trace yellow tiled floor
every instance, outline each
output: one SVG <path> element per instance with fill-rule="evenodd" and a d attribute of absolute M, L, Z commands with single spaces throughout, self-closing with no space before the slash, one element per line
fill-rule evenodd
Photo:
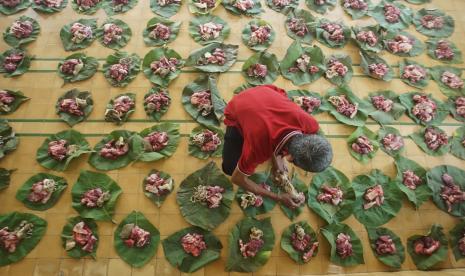
<path fill-rule="evenodd" d="M 41 34 L 37 41 L 27 46 L 27 50 L 38 59 L 32 63 L 31 72 L 14 79 L 0 79 L 0 88 L 21 90 L 31 99 L 12 115 L 6 116 L 20 137 L 20 146 L 16 151 L 0 161 L 0 167 L 19 169 L 13 174 L 10 188 L 0 193 L 0 213 L 15 211 L 35 213 L 50 222 L 45 237 L 27 257 L 18 263 L 0 268 L 0 275 L 20 276 L 25 275 L 135 275 L 181 275 L 165 259 L 160 245 L 156 258 L 141 269 L 132 269 L 118 257 L 113 247 L 112 236 L 116 226 L 109 223 L 99 222 L 100 245 L 97 251 L 97 260 L 88 259 L 74 260 L 67 257 L 60 243 L 61 229 L 68 217 L 77 215 L 71 207 L 70 190 L 81 169 L 92 169 L 86 162 L 85 157 L 74 163 L 66 173 L 57 173 L 66 177 L 70 186 L 56 205 L 45 212 L 35 212 L 27 209 L 13 197 L 21 184 L 34 173 L 46 171 L 35 162 L 35 152 L 47 135 L 68 129 L 67 125 L 57 120 L 54 107 L 56 99 L 66 91 L 74 88 L 91 91 L 95 102 L 94 110 L 89 119 L 94 121 L 78 124 L 75 129 L 86 134 L 104 134 L 116 129 L 140 130 L 156 123 L 147 120 L 142 105 L 143 97 L 150 87 L 150 83 L 142 73 L 125 89 L 110 87 L 100 72 L 87 81 L 62 86 L 62 82 L 55 72 L 58 60 L 70 54 L 64 51 L 59 36 L 61 26 L 79 18 L 98 18 L 99 26 L 106 17 L 102 9 L 94 16 L 77 15 L 69 3 L 67 8 L 59 13 L 47 16 L 37 14 L 31 9 L 16 15 L 0 17 L 0 29 L 4 30 L 13 20 L 23 14 L 36 18 L 41 26 Z M 177 151 L 170 159 L 154 163 L 137 163 L 107 174 L 120 184 L 124 192 L 117 204 L 115 218 L 118 222 L 133 210 L 141 210 L 160 231 L 162 239 L 189 224 L 181 216 L 175 200 L 175 191 L 158 210 L 142 193 L 140 183 L 145 175 L 154 168 L 171 173 L 177 185 L 189 174 L 205 165 L 207 161 L 201 161 L 187 154 L 187 140 L 184 136 Z M 256 275 L 299 275 L 335 273 L 372 273 L 382 276 L 381 271 L 391 271 L 375 259 L 369 247 L 366 233 L 363 226 L 352 217 L 346 221 L 357 233 L 364 243 L 364 253 L 366 264 L 350 268 L 343 268 L 332 265 L 329 261 L 329 247 L 320 234 L 321 247 L 318 256 L 308 264 L 301 266 L 294 264 L 279 247 L 279 238 L 283 229 L 291 223 L 276 207 L 270 214 L 277 238 L 275 248 L 269 261 Z M 327 114 L 321 114 L 317 116 L 326 135 L 330 135 L 335 154 L 333 166 L 342 171 L 350 178 L 377 168 L 392 176 L 396 174 L 393 160 L 380 150 L 370 164 L 362 165 L 350 157 L 344 138 L 335 135 L 349 135 L 355 128 L 335 123 L 334 118 Z M 432 223 L 440 222 L 448 232 L 458 220 L 441 212 L 429 200 L 416 211 L 407 201 L 396 218 L 385 225 L 401 236 L 404 245 L 408 236 L 427 231 Z M 214 14 L 226 19 L 233 31 L 226 42 L 240 45 L 238 61 L 229 72 L 220 75 L 218 84 L 220 92 L 227 102 L 233 97 L 232 89 L 245 82 L 239 73 L 243 61 L 253 54 L 241 42 L 241 31 L 249 19 L 230 15 L 220 6 Z M 142 32 L 148 20 L 155 15 L 149 10 L 149 0 L 139 0 L 138 6 L 126 14 L 115 16 L 129 24 L 134 35 L 123 51 L 134 52 L 143 57 L 150 49 L 143 44 Z M 102 121 L 104 108 L 109 99 L 117 94 L 129 91 L 137 94 L 137 107 L 132 119 L 139 119 L 118 127 Z M 184 86 L 199 74 L 185 72 L 169 86 L 173 103 L 163 119 L 181 121 L 181 134 L 189 134 L 195 124 L 181 106 L 181 93 Z M 455 32 L 451 38 L 465 53 L 465 41 L 461 39 L 465 33 L 464 0 L 433 0 L 427 7 L 438 7 L 454 17 L 456 23 Z M 381 89 L 391 89 L 399 93 L 416 90 L 397 79 L 387 83 L 355 76 L 349 85 L 359 97 L 365 97 L 369 92 Z M 275 41 L 269 50 L 282 59 L 292 40 L 286 36 L 283 22 L 286 17 L 265 7 L 265 12 L 262 17 L 272 24 L 277 34 Z M 405 155 L 429 169 L 442 163 L 465 168 L 464 162 L 450 155 L 439 157 L 426 156 L 412 141 L 406 139 L 407 149 Z M 190 15 L 184 3 L 181 10 L 173 19 L 183 22 L 178 38 L 169 45 L 186 58 L 192 49 L 201 47 L 189 37 L 187 29 Z M 228 234 L 233 225 L 244 216 L 235 203 L 229 218 L 214 231 L 226 247 Z M 446 269 L 429 275 L 464 275 L 465 261 L 456 262 L 450 252 L 447 260 L 436 267 Z M 194 275 L 240 275 L 223 271 L 227 250 L 223 249 L 221 259 L 198 271 Z M 351 55 L 354 64 L 360 64 L 358 49 L 350 43 L 345 48 L 336 50 L 320 45 L 326 55 L 343 52 Z M 404 136 L 419 129 L 405 114 L 395 126 Z M 103 59 L 112 52 L 95 41 L 92 46 L 84 50 L 88 55 Z M 316 229 L 325 224 L 318 216 L 306 209 L 297 220 L 306 220 Z M 344 19 L 347 25 L 354 25 L 369 19 L 352 21 L 339 7 L 324 17 L 331 19 Z M 333 85 L 322 78 L 313 84 L 302 87 L 322 94 Z M 425 275 L 417 271 L 408 255 L 398 275 Z M 450 134 L 460 125 L 449 116 L 441 127 Z M 431 80 L 429 86 L 425 90 L 441 100 L 446 99 Z M 439 64 L 423 54 L 414 59 L 428 66 Z M 292 83 L 280 77 L 275 84 L 286 89 L 295 89 Z M 391 64 L 395 64 L 401 59 L 386 53 L 382 55 Z M 102 137 L 90 136 L 87 140 L 94 146 Z M 370 119 L 368 127 L 376 132 L 379 127 Z M 299 172 L 308 184 L 312 175 Z M 418 34 L 412 26 L 409 30 L 424 41 L 426 37 Z M 362 75 L 360 66 L 354 66 L 355 75 Z M 0 51 L 7 50 L 7 45 L 1 40 Z M 418 10 L 423 6 L 411 6 Z"/>

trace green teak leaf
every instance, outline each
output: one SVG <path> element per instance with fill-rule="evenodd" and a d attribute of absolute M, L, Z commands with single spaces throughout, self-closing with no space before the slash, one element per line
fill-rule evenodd
<path fill-rule="evenodd" d="M 371 248 L 373 253 L 378 260 L 387 266 L 399 269 L 405 260 L 405 249 L 399 236 L 398 237 L 395 233 L 388 229 L 383 227 L 379 227 L 377 228 L 367 228 L 367 231 Z M 376 248 L 376 242 L 380 236 L 389 235 L 395 245 L 396 251 L 394 254 L 387 254 L 381 255 L 377 253 Z"/>
<path fill-rule="evenodd" d="M 73 186 L 71 191 L 72 201 L 72 207 L 78 212 L 81 217 L 105 221 L 113 221 L 112 217 L 113 217 L 116 202 L 122 191 L 116 182 L 105 174 L 91 171 L 82 170 L 77 181 Z M 110 194 L 108 201 L 105 201 L 102 207 L 89 208 L 81 204 L 81 200 L 85 192 L 99 187 L 104 192 L 109 192 Z"/>
<path fill-rule="evenodd" d="M 161 17 L 154 17 L 148 21 L 146 28 L 143 31 L 143 37 L 145 45 L 152 47 L 157 46 L 161 46 L 170 43 L 175 40 L 179 32 L 182 22 L 177 22 Z M 154 34 L 152 34 L 153 30 L 158 26 L 163 26 L 161 25 L 168 27 L 170 31 L 170 35 L 167 39 L 163 39 L 158 37 Z"/>
<path fill-rule="evenodd" d="M 193 18 L 189 23 L 188 31 L 190 36 L 194 39 L 194 41 L 202 45 L 206 45 L 213 42 L 217 42 L 222 43 L 229 35 L 231 30 L 228 23 L 220 17 L 211 15 L 205 15 L 201 16 L 197 16 Z M 210 24 L 213 23 L 217 25 L 221 25 L 221 29 L 217 37 L 212 36 L 211 38 L 206 36 L 204 37 L 199 33 L 200 25 Z"/>
<path fill-rule="evenodd" d="M 13 253 L 9 253 L 5 250 L 0 250 L 0 267 L 15 263 L 21 260 L 33 250 L 37 245 L 44 235 L 46 231 L 47 225 L 47 221 L 33 214 L 27 213 L 11 212 L 1 215 L 0 216 L 0 229 L 3 229 L 4 227 L 8 227 L 10 231 L 14 230 L 20 225 L 22 221 L 26 221 L 33 224 L 32 232 L 26 237 L 20 241 L 16 249 Z"/>
<path fill-rule="evenodd" d="M 18 190 L 16 194 L 16 198 L 21 202 L 28 208 L 34 210 L 40 211 L 44 211 L 49 209 L 53 207 L 59 200 L 61 195 L 66 188 L 67 187 L 67 183 L 65 179 L 61 177 L 46 173 L 39 173 L 29 178 Z M 46 203 L 38 202 L 33 202 L 28 199 L 29 194 L 31 193 L 31 189 L 34 184 L 38 182 L 43 181 L 45 179 L 51 179 L 55 181 L 55 189 L 52 193 L 51 197 Z"/>
<path fill-rule="evenodd" d="M 67 223 L 64 225 L 61 236 L 62 246 L 65 250 L 67 255 L 72 258 L 76 258 L 78 259 L 82 258 L 86 256 L 90 256 L 95 259 L 96 257 L 96 253 L 99 243 L 98 226 L 93 219 L 86 219 L 78 216 L 76 217 L 72 217 L 67 219 Z M 77 244 L 70 250 L 66 250 L 66 244 L 68 240 L 73 240 L 73 230 L 74 226 L 80 222 L 84 222 L 86 226 L 90 228 L 93 236 L 97 239 L 93 246 L 93 250 L 90 252 L 83 250 L 81 245 Z"/>
<path fill-rule="evenodd" d="M 55 106 L 56 112 L 62 120 L 72 127 L 76 124 L 81 122 L 87 119 L 93 109 L 93 100 L 92 96 L 89 92 L 85 91 L 80 91 L 76 89 L 73 89 L 68 91 L 58 99 Z M 82 106 L 83 115 L 79 116 L 61 111 L 60 108 L 60 103 L 66 99 L 78 99 L 85 102 L 85 106 Z"/>
<path fill-rule="evenodd" d="M 396 182 L 399 186 L 400 190 L 404 193 L 410 202 L 414 204 L 417 209 L 426 201 L 429 199 L 432 194 L 432 192 L 426 184 L 426 175 L 427 171 L 417 163 L 414 161 L 406 158 L 399 155 L 395 157 L 395 163 L 397 170 Z M 417 185 L 416 189 L 412 190 L 403 184 L 403 173 L 408 170 L 413 171 L 416 175 L 420 177 L 421 181 L 420 185 Z"/>
<path fill-rule="evenodd" d="M 261 220 L 246 217 L 240 221 L 234 226 L 229 235 L 229 252 L 226 267 L 226 271 L 247 272 L 254 272 L 261 268 L 268 260 L 274 247 L 275 237 L 270 218 L 265 218 Z M 249 241 L 250 230 L 253 226 L 263 231 L 263 237 L 264 245 L 256 255 L 255 257 L 243 258 L 239 248 L 239 240 L 243 240 L 244 243 Z"/>
<path fill-rule="evenodd" d="M 46 139 L 38 149 L 36 155 L 36 159 L 39 164 L 45 168 L 57 171 L 65 171 L 72 160 L 78 158 L 82 155 L 87 153 L 91 153 L 92 151 L 89 144 L 81 133 L 72 129 L 54 134 Z M 68 152 L 63 160 L 57 160 L 52 157 L 49 153 L 49 143 L 58 140 L 66 140 L 67 144 L 66 145 Z"/>
<path fill-rule="evenodd" d="M 271 84 L 276 80 L 279 75 L 279 63 L 275 55 L 265 52 L 258 52 L 247 59 L 244 63 L 242 67 L 242 74 L 248 83 L 255 85 Z M 256 64 L 265 65 L 267 69 L 267 73 L 265 77 L 250 75 L 248 73 L 249 68 Z"/>
<path fill-rule="evenodd" d="M 242 32 L 242 40 L 245 45 L 250 49 L 254 51 L 264 51 L 270 47 L 273 42 L 275 38 L 276 34 L 273 28 L 272 29 L 272 25 L 265 21 L 260 19 L 255 19 L 251 21 L 245 26 L 245 27 Z M 262 27 L 268 26 L 270 29 L 270 36 L 267 40 L 262 43 L 255 43 L 251 42 L 252 33 L 251 26 Z"/>
<path fill-rule="evenodd" d="M 375 169 L 369 173 L 371 174 L 359 175 L 353 179 L 352 183 L 356 196 L 356 200 L 354 206 L 354 216 L 360 223 L 368 227 L 376 227 L 385 224 L 397 215 L 402 206 L 401 192 L 399 188 L 398 189 L 399 184 L 392 180 L 387 176 L 383 174 L 380 170 Z M 384 194 L 384 202 L 379 206 L 375 205 L 368 209 L 364 209 L 364 204 L 368 202 L 363 199 L 367 190 L 381 184 Z"/>
<path fill-rule="evenodd" d="M 188 227 L 174 233 L 165 239 L 164 239 L 162 243 L 165 256 L 172 266 L 176 267 L 181 271 L 185 273 L 192 273 L 212 262 L 220 258 L 220 252 L 223 247 L 220 240 L 212 233 L 197 227 Z M 199 256 L 196 257 L 190 254 L 185 252 L 180 241 L 186 234 L 197 234 L 202 235 L 207 248 L 202 251 Z"/>
<path fill-rule="evenodd" d="M 213 162 L 209 162 L 207 165 L 186 177 L 181 183 L 177 193 L 177 202 L 180 207 L 181 215 L 191 224 L 206 230 L 211 231 L 227 219 L 229 215 L 234 195 L 232 184 L 229 180 Z M 193 202 L 191 199 L 195 190 L 199 185 L 212 186 L 221 186 L 224 190 L 219 208 L 208 208 L 207 204 L 202 202 Z"/>
<path fill-rule="evenodd" d="M 143 266 L 153 258 L 156 253 L 160 240 L 160 233 L 156 227 L 140 212 L 133 211 L 124 219 L 123 219 L 116 229 L 114 235 L 114 247 L 119 256 L 127 263 L 133 267 L 138 268 Z M 139 227 L 150 233 L 150 239 L 146 245 L 142 247 L 132 246 L 134 247 L 128 247 L 120 236 L 123 228 L 126 224 L 134 224 Z"/>
<path fill-rule="evenodd" d="M 416 145 L 422 149 L 423 151 L 429 155 L 436 156 L 440 156 L 444 155 L 448 153 L 450 149 L 450 142 L 445 145 L 441 145 L 438 149 L 435 150 L 429 149 L 425 141 L 425 134 L 426 128 L 422 128 L 417 132 L 410 134 L 409 137 L 414 141 Z M 445 132 L 441 129 L 437 127 L 431 126 L 427 127 L 429 128 L 433 128 L 441 133 L 445 134 Z"/>
<path fill-rule="evenodd" d="M 308 189 L 307 203 L 310 208 L 328 223 L 341 222 L 349 217 L 352 213 L 355 201 L 355 193 L 348 178 L 340 171 L 332 167 L 329 167 L 324 171 L 317 174 L 313 177 Z M 336 206 L 318 201 L 317 197 L 320 193 L 323 185 L 330 187 L 339 187 L 343 193 L 343 201 Z"/>
<path fill-rule="evenodd" d="M 139 139 L 139 141 L 134 141 L 134 147 L 139 147 L 136 151 L 141 153 L 140 154 L 137 159 L 137 160 L 145 162 L 150 162 L 157 161 L 162 159 L 171 157 L 174 153 L 179 145 L 180 139 L 180 134 L 179 129 L 180 125 L 176 123 L 161 123 L 148 128 L 143 130 L 139 133 L 139 137 L 134 139 Z M 143 139 L 154 132 L 166 132 L 168 135 L 168 144 L 162 149 L 158 151 L 153 151 L 152 146 L 147 142 Z"/>
<path fill-rule="evenodd" d="M 299 86 L 311 83 L 319 79 L 324 73 L 326 69 L 325 62 L 325 58 L 323 53 L 321 49 L 317 46 L 306 47 L 302 47 L 300 40 L 295 40 L 290 46 L 287 50 L 286 54 L 280 64 L 280 68 L 282 76 L 287 79 L 292 81 L 293 84 Z M 316 66 L 319 70 L 315 73 L 310 73 L 308 70 L 304 71 L 298 68 L 296 62 L 302 55 L 306 55 L 311 58 L 308 67 L 312 66 Z M 294 70 L 296 66 L 298 70 Z M 293 68 L 293 70 L 289 69 Z"/>
<path fill-rule="evenodd" d="M 280 244 L 282 249 L 287 253 L 289 257 L 297 263 L 297 264 L 302 265 L 306 263 L 302 258 L 303 257 L 303 253 L 295 249 L 292 244 L 292 236 L 295 231 L 297 225 L 301 226 L 305 230 L 305 234 L 308 234 L 311 238 L 311 242 L 318 242 L 317 235 L 311 226 L 305 221 L 300 221 L 292 224 L 283 231 Z M 311 257 L 315 257 L 318 253 L 318 246 L 314 251 Z"/>
<path fill-rule="evenodd" d="M 28 37 L 20 38 L 16 37 L 11 31 L 11 25 L 7 27 L 4 33 L 3 34 L 3 38 L 5 42 L 9 45 L 13 47 L 20 47 L 20 46 L 28 44 L 36 40 L 40 32 L 40 26 L 36 20 L 30 17 L 26 16 L 22 16 L 17 19 L 13 22 L 19 21 L 20 22 L 28 22 L 32 23 L 32 31 L 29 35 Z M 1 12 L 1 8 L 4 6 L 0 6 L 0 10 Z"/>
<path fill-rule="evenodd" d="M 71 83 L 88 79 L 92 77 L 96 72 L 99 66 L 99 63 L 97 59 L 93 57 L 87 56 L 83 53 L 76 53 L 67 57 L 59 62 L 57 68 L 57 72 L 59 76 L 63 79 L 65 83 L 71 82 Z M 61 71 L 61 67 L 66 61 L 71 59 L 76 59 L 80 60 L 83 64 L 83 66 L 76 75 L 70 74 L 72 75 L 65 74 Z"/>
<path fill-rule="evenodd" d="M 453 178 L 454 184 L 458 186 L 461 191 L 465 191 L 465 171 L 457 167 L 452 166 L 448 165 L 441 165 L 433 168 L 428 172 L 426 176 L 428 185 L 432 191 L 432 197 L 434 202 L 438 208 L 447 213 L 453 216 L 460 217 L 465 217 L 465 203 L 462 201 L 457 201 L 456 203 L 452 204 L 449 211 L 447 205 L 441 195 L 443 187 L 446 185 L 442 179 L 443 174 L 447 174 Z"/>
<path fill-rule="evenodd" d="M 454 31 L 455 23 L 453 17 L 447 15 L 442 11 L 438 9 L 427 9 L 423 8 L 416 13 L 413 18 L 413 23 L 417 31 L 426 36 L 433 37 L 447 37 L 451 36 Z M 421 22 L 423 17 L 429 15 L 436 17 L 441 18 L 443 23 L 441 27 L 437 27 L 433 26 L 430 29 L 430 26 L 426 27 Z"/>
<path fill-rule="evenodd" d="M 155 84 L 163 87 L 167 87 L 171 81 L 177 78 L 181 72 L 181 68 L 184 66 L 184 62 L 179 54 L 175 51 L 171 49 L 165 48 L 155 48 L 146 54 L 143 60 L 142 65 L 143 72 L 150 81 Z M 153 62 L 160 61 L 161 58 L 168 58 L 166 59 L 175 58 L 178 60 L 175 71 L 171 71 L 164 76 L 158 74 L 154 74 L 154 72 L 151 68 L 151 65 Z"/>
<path fill-rule="evenodd" d="M 119 87 L 124 87 L 134 80 L 139 72 L 141 67 L 141 61 L 140 57 L 136 54 L 130 54 L 126 52 L 116 51 L 115 53 L 110 55 L 106 58 L 106 62 L 103 66 L 104 75 L 107 80 L 112 86 Z M 112 65 L 118 64 L 119 63 L 128 64 L 129 70 L 127 75 L 120 81 L 111 77 L 110 73 L 110 69 Z"/>
<path fill-rule="evenodd" d="M 117 19 L 109 18 L 104 21 L 104 23 L 96 30 L 96 34 L 95 34 L 102 46 L 112 49 L 117 50 L 122 48 L 126 46 L 128 43 L 132 35 L 132 32 L 129 26 L 124 21 Z M 121 36 L 116 40 L 112 40 L 108 43 L 105 42 L 104 35 L 104 29 L 107 24 L 114 24 L 122 29 L 122 33 L 118 36 Z"/>
<path fill-rule="evenodd" d="M 220 42 L 213 42 L 207 45 L 190 53 L 190 54 L 186 61 L 186 66 L 193 67 L 200 71 L 210 73 L 216 73 L 225 72 L 229 70 L 233 65 L 236 62 L 238 51 L 239 46 L 237 45 L 218 43 Z M 199 60 L 205 59 L 208 55 L 213 53 L 217 49 L 223 49 L 225 56 L 225 63 L 221 65 L 217 63 L 201 64 Z"/>
<path fill-rule="evenodd" d="M 193 129 L 189 137 L 189 144 L 188 148 L 189 154 L 200 159 L 207 159 L 213 157 L 221 157 L 222 155 L 223 146 L 224 138 L 224 132 L 219 128 L 218 128 L 211 126 L 203 127 L 205 126 L 198 126 Z M 220 137 L 221 143 L 217 148 L 216 150 L 212 151 L 202 151 L 201 148 L 194 144 L 192 142 L 193 137 L 198 134 L 203 132 L 206 128 L 212 131 Z"/>
<path fill-rule="evenodd" d="M 333 223 L 321 228 L 321 232 L 328 242 L 331 248 L 330 255 L 330 261 L 337 265 L 345 267 L 358 265 L 360 264 L 364 264 L 363 247 L 361 241 L 352 229 L 348 225 L 340 223 Z M 339 256 L 336 250 L 336 242 L 337 236 L 341 233 L 343 233 L 350 236 L 352 246 L 353 254 L 345 258 Z"/>
<path fill-rule="evenodd" d="M 60 31 L 60 36 L 63 46 L 66 51 L 73 51 L 89 47 L 96 38 L 95 34 L 97 29 L 97 19 L 80 19 L 62 27 Z M 92 35 L 86 38 L 82 41 L 78 43 L 72 41 L 73 36 L 71 32 L 71 28 L 74 23 L 79 23 L 91 27 Z"/>
<path fill-rule="evenodd" d="M 219 126 L 224 116 L 224 110 L 226 106 L 225 101 L 221 97 L 217 87 L 217 78 L 212 75 L 207 75 L 205 74 L 200 76 L 195 80 L 191 83 L 186 86 L 183 90 L 182 97 L 182 103 L 184 108 L 189 115 L 200 124 L 207 126 Z M 193 94 L 197 92 L 206 91 L 210 91 L 210 98 L 212 106 L 213 106 L 210 112 L 206 115 L 203 114 L 204 110 L 197 107 L 191 103 L 191 98 Z"/>
<path fill-rule="evenodd" d="M 448 242 L 446 237 L 443 231 L 443 227 L 438 224 L 433 224 L 429 233 L 425 236 L 428 236 L 440 242 L 440 247 L 431 255 L 421 255 L 415 253 L 413 247 L 416 240 L 420 238 L 424 237 L 424 235 L 415 235 L 408 238 L 407 243 L 407 250 L 412 258 L 414 263 L 419 270 L 427 270 L 429 269 L 438 263 L 443 261 L 446 259 L 448 252 Z"/>
<path fill-rule="evenodd" d="M 134 143 L 137 133 L 123 130 L 115 130 L 108 135 L 95 145 L 94 151 L 90 156 L 88 161 L 90 165 L 99 170 L 107 171 L 122 168 L 128 165 L 136 159 L 142 152 L 140 147 L 136 146 L 138 143 Z M 104 157 L 100 155 L 100 151 L 101 151 L 105 144 L 113 140 L 118 141 L 122 137 L 125 143 L 128 143 L 129 149 L 127 153 L 114 159 L 109 159 Z"/>
<path fill-rule="evenodd" d="M 452 139 L 450 144 L 451 146 L 451 151 L 450 149 L 451 154 L 460 159 L 465 160 L 465 126 L 464 126 L 455 130 L 453 134 Z"/>

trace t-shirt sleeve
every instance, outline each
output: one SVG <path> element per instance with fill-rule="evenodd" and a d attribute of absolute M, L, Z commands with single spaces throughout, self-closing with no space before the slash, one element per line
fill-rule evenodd
<path fill-rule="evenodd" d="M 287 94 L 286 91 L 274 85 L 268 84 L 269 85 L 264 85 L 262 86 L 272 90 L 281 95 L 287 98 Z"/>
<path fill-rule="evenodd" d="M 314 134 L 318 132 L 319 130 L 319 125 L 315 118 L 312 116 L 306 113 L 302 116 L 304 116 L 304 133 L 310 134 Z"/>
<path fill-rule="evenodd" d="M 237 125 L 237 121 L 234 112 L 234 105 L 232 101 L 231 102 L 227 104 L 225 109 L 224 112 L 224 124 L 227 126 L 235 126 Z"/>
<path fill-rule="evenodd" d="M 245 143 L 244 142 L 241 155 L 237 165 L 239 170 L 244 174 L 249 176 L 253 174 L 259 164 L 254 156 L 254 154 L 250 146 L 249 146 Z"/>

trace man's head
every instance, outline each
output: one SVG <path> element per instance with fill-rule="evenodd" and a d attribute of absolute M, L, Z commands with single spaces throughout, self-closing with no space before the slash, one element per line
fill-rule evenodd
<path fill-rule="evenodd" d="M 333 156 L 333 154 L 331 146 L 327 139 L 322 136 L 314 134 L 298 134 L 291 137 L 287 143 L 287 149 L 292 158 L 292 163 L 306 171 L 313 172 L 320 172 L 326 169 L 331 163 Z"/>

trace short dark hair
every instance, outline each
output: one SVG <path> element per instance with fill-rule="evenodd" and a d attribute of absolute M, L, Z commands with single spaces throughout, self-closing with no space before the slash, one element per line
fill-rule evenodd
<path fill-rule="evenodd" d="M 320 172 L 326 169 L 331 164 L 333 156 L 332 148 L 328 140 L 323 136 L 315 134 L 298 134 L 291 137 L 287 143 L 287 150 L 293 159 L 292 163 L 306 171 L 313 172 Z"/>

